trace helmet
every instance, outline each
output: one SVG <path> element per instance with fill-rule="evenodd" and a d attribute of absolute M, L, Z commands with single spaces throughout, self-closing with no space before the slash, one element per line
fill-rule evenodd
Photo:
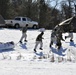
<path fill-rule="evenodd" d="M 44 33 L 45 32 L 41 32 L 42 36 Z"/>

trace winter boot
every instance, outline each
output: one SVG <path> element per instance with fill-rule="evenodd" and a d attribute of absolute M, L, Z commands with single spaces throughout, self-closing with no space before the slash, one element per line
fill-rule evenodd
<path fill-rule="evenodd" d="M 40 50 L 43 50 L 41 47 Z"/>
<path fill-rule="evenodd" d="M 72 38 L 71 40 L 70 38 L 70 42 L 73 42 Z"/>
<path fill-rule="evenodd" d="M 58 51 L 61 47 L 62 46 L 58 46 Z"/>
<path fill-rule="evenodd" d="M 58 47 L 59 50 L 61 47 L 61 42 L 59 42 L 56 44 Z"/>
<path fill-rule="evenodd" d="M 35 52 L 37 52 L 35 48 L 34 51 Z"/>
<path fill-rule="evenodd" d="M 67 38 L 65 35 L 65 40 Z"/>
<path fill-rule="evenodd" d="M 23 41 L 27 42 L 27 40 L 25 40 Z"/>
<path fill-rule="evenodd" d="M 51 46 L 51 42 L 49 46 L 50 48 Z"/>
<path fill-rule="evenodd" d="M 22 41 L 20 41 L 18 42 L 22 43 Z"/>
<path fill-rule="evenodd" d="M 51 47 L 53 45 L 53 41 L 52 40 L 49 46 Z"/>

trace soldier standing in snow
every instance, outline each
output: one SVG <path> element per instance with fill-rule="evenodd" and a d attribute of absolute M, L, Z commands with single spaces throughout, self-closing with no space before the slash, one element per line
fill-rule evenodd
<path fill-rule="evenodd" d="M 36 44 L 34 50 L 36 53 L 36 49 L 38 45 L 39 43 L 40 45 L 40 50 L 44 50 L 42 48 L 43 44 L 42 39 L 43 39 L 42 35 L 43 37 L 44 32 L 42 32 L 37 36 L 36 40 Z"/>
<path fill-rule="evenodd" d="M 56 29 L 54 29 L 53 31 L 52 29 L 51 37 L 50 48 L 52 44 L 53 46 L 53 44 L 56 40 Z"/>
<path fill-rule="evenodd" d="M 57 33 L 58 35 L 61 30 L 60 26 L 58 24 L 54 29 L 53 31 L 52 29 L 51 38 L 50 48 L 52 44 L 53 45 L 54 42 L 57 42 Z"/>
<path fill-rule="evenodd" d="M 26 34 L 28 26 L 27 24 L 26 26 L 22 28 L 22 36 L 19 42 L 22 43 L 23 38 L 25 38 L 25 40 L 23 41 L 27 42 L 26 37 L 27 39 L 27 34 Z"/>
<path fill-rule="evenodd" d="M 62 36 L 62 31 L 60 31 L 57 35 L 57 44 L 56 44 L 58 47 L 59 50 L 61 46 L 62 45 L 61 40 L 64 41 L 65 41 Z"/>

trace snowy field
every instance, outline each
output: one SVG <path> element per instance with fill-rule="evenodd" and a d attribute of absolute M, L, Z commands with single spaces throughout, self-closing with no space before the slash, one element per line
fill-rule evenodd
<path fill-rule="evenodd" d="M 51 30 L 46 30 L 43 37 L 44 37 L 43 42 L 43 51 L 39 50 L 39 46 L 38 45 L 37 52 L 38 53 L 34 53 L 33 51 L 35 44 L 35 40 L 37 36 L 40 32 L 38 30 L 34 30 L 30 29 L 27 31 L 27 38 L 28 42 L 25 44 L 26 43 L 20 44 L 18 42 L 20 39 L 22 34 L 20 30 L 18 29 L 9 29 L 3 28 L 1 29 L 0 30 L 0 42 L 6 43 L 7 42 L 14 41 L 15 44 L 15 48 L 14 49 L 6 50 L 0 50 L 0 75 L 76 75 L 76 33 L 74 33 L 74 42 L 69 42 L 70 39 L 66 39 L 65 41 L 62 41 L 62 47 L 59 51 L 55 48 L 55 44 L 51 47 L 53 48 L 49 48 L 50 38 Z M 62 35 L 64 39 L 65 35 L 69 35 L 67 33 Z"/>

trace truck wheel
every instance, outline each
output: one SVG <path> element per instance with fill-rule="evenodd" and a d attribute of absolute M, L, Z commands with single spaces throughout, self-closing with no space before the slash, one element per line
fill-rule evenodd
<path fill-rule="evenodd" d="M 19 24 L 15 24 L 15 28 L 19 28 L 20 27 Z"/>
<path fill-rule="evenodd" d="M 37 26 L 35 25 L 33 25 L 33 29 L 37 29 Z"/>

